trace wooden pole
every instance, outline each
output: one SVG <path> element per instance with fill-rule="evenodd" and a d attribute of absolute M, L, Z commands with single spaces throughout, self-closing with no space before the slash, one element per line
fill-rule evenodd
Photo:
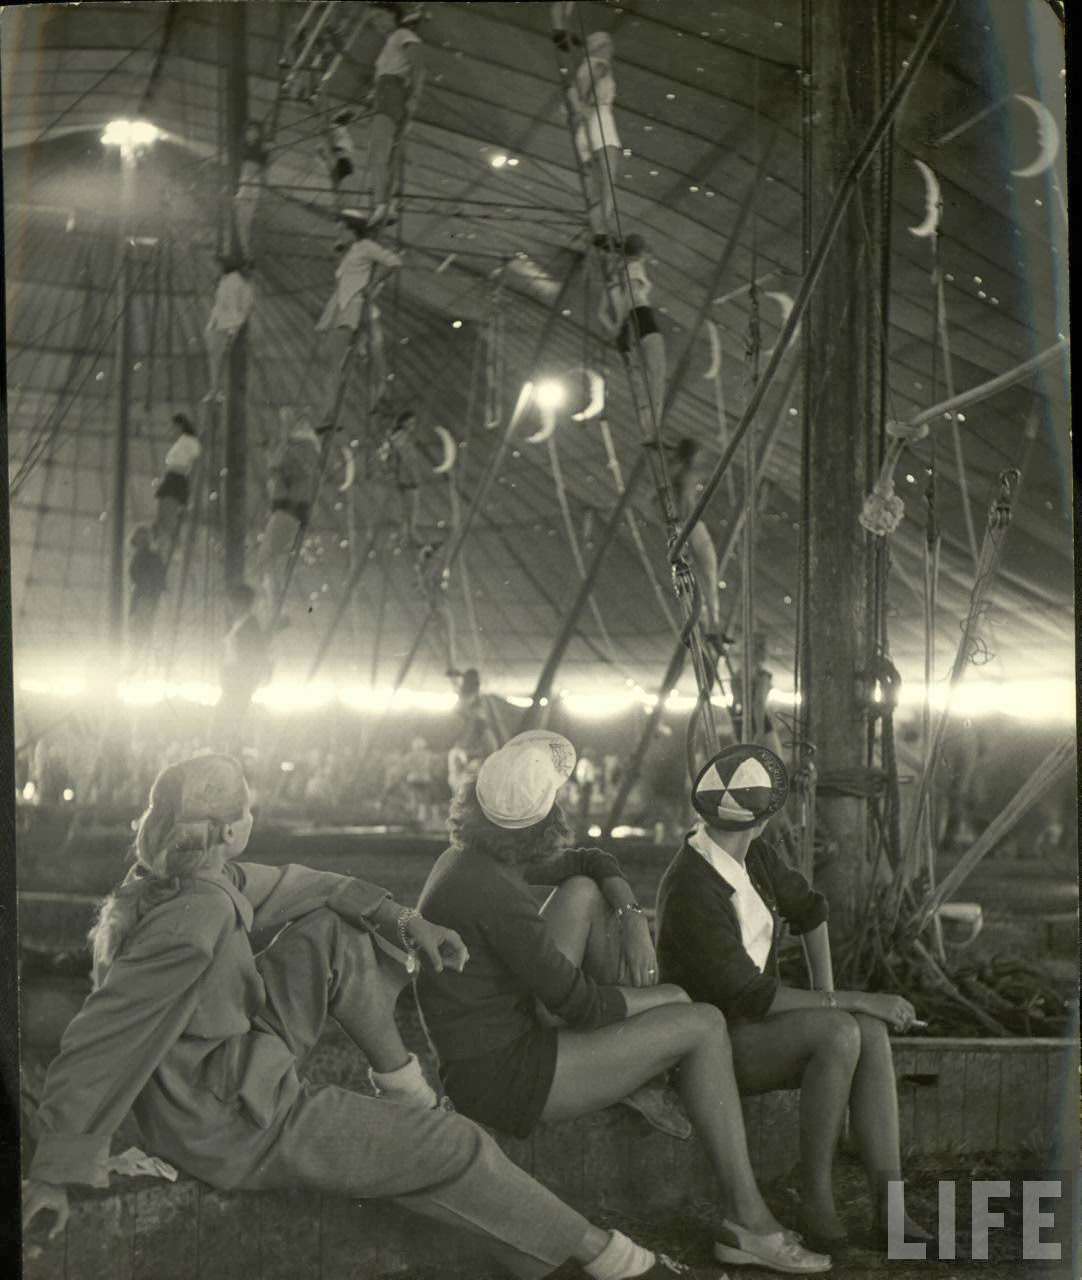
<path fill-rule="evenodd" d="M 224 579 L 227 587 L 244 580 L 247 530 L 247 428 L 246 413 L 247 391 L 247 326 L 243 326 L 230 345 L 225 378 L 224 519 Z M 238 186 L 248 107 L 246 28 L 246 4 L 229 3 L 219 6 L 223 32 L 222 52 L 226 81 L 226 189 L 222 197 L 225 209 L 225 248 L 227 257 L 236 258 L 241 250 L 233 210 L 233 194 Z"/>
<path fill-rule="evenodd" d="M 832 774 L 865 770 L 869 708 L 862 673 L 869 671 L 874 640 L 874 545 L 858 521 L 864 497 L 875 481 L 880 418 L 882 329 L 875 305 L 882 285 L 884 212 L 879 188 L 890 158 L 885 149 L 875 151 L 853 183 L 860 186 L 860 199 L 849 201 L 821 264 L 818 289 L 807 299 L 811 334 L 806 374 L 810 395 L 807 632 L 802 683 L 805 719 L 819 770 L 818 814 L 837 851 L 818 881 L 830 903 L 832 932 L 843 938 L 855 931 L 865 895 L 868 839 L 866 800 L 822 787 Z M 827 203 L 852 171 L 852 158 L 884 112 L 881 58 L 889 28 L 884 0 L 853 6 L 846 0 L 821 0 L 812 7 L 813 96 L 817 123 L 812 135 L 810 211 L 813 240 L 835 212 Z"/>
<path fill-rule="evenodd" d="M 114 451 L 113 506 L 111 529 L 111 560 L 109 630 L 111 644 L 117 653 L 121 650 L 124 640 L 126 569 L 126 497 L 129 457 L 130 416 L 129 409 L 131 360 L 130 285 L 130 248 L 125 217 L 119 247 L 118 305 L 119 309 L 115 355 L 115 384 L 117 392 L 117 432 Z M 125 188 L 130 178 L 128 171 L 129 160 L 126 156 L 121 161 L 125 168 Z"/>

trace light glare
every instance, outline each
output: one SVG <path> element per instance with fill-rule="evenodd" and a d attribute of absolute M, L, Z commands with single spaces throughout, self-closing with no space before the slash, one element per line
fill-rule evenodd
<path fill-rule="evenodd" d="M 536 385 L 534 393 L 537 404 L 541 409 L 551 411 L 561 408 L 566 400 L 566 390 L 562 384 L 554 380 L 545 380 Z"/>
<path fill-rule="evenodd" d="M 140 120 L 116 119 L 107 124 L 101 138 L 102 145 L 118 147 L 123 155 L 128 156 L 135 154 L 138 150 L 151 146 L 161 135 L 161 131 L 154 125 L 149 122 Z"/>

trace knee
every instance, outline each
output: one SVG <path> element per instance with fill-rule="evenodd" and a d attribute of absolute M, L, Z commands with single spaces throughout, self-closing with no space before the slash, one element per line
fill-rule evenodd
<path fill-rule="evenodd" d="M 834 1059 L 839 1059 L 854 1066 L 861 1052 L 861 1036 L 856 1017 L 842 1010 L 829 1010 L 819 1015 L 822 1023 L 819 1042 L 820 1049 Z"/>
<path fill-rule="evenodd" d="M 687 1019 L 699 1042 L 709 1040 L 714 1042 L 721 1040 L 728 1043 L 729 1035 L 726 1020 L 722 1012 L 715 1006 L 703 1003 L 692 1003 L 681 1009 L 682 1016 Z"/>
<path fill-rule="evenodd" d="M 561 900 L 578 913 L 591 916 L 602 912 L 606 907 L 606 902 L 597 883 L 587 876 L 573 876 L 561 884 L 558 891 Z"/>
<path fill-rule="evenodd" d="M 880 1019 L 862 1014 L 857 1014 L 852 1016 L 857 1026 L 860 1038 L 860 1054 L 882 1055 L 889 1059 L 891 1054 L 888 1025 Z"/>
<path fill-rule="evenodd" d="M 336 958 L 348 954 L 355 964 L 374 967 L 376 963 L 375 950 L 370 936 L 366 930 L 352 926 L 330 908 L 318 908 L 306 914 L 291 925 L 284 940 L 291 938 L 299 942 L 303 941 L 326 957 L 330 966 L 334 967 Z"/>

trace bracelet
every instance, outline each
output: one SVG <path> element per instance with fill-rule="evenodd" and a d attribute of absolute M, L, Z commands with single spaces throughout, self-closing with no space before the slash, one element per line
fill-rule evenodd
<path fill-rule="evenodd" d="M 407 926 L 410 921 L 416 918 L 420 918 L 421 914 L 416 908 L 407 908 L 400 913 L 397 919 L 397 931 L 404 950 L 411 953 L 417 949 L 417 943 L 407 932 Z"/>
<path fill-rule="evenodd" d="M 825 991 L 822 993 L 825 997 L 826 1007 L 833 1009 L 837 1009 L 838 1007 L 837 1000 L 834 991 Z"/>
<path fill-rule="evenodd" d="M 641 916 L 646 915 L 643 909 L 638 903 L 629 903 L 615 909 L 615 915 L 618 920 L 629 914 L 635 914 Z"/>

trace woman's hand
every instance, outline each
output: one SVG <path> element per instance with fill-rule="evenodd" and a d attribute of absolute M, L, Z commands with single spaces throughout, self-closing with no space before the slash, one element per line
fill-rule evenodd
<path fill-rule="evenodd" d="M 415 943 L 417 950 L 423 954 L 435 972 L 441 973 L 446 966 L 459 973 L 463 970 L 469 958 L 468 950 L 458 933 L 453 930 L 430 922 L 420 915 L 413 915 L 405 923 L 404 932 Z"/>
<path fill-rule="evenodd" d="M 23 1228 L 24 1234 L 28 1233 L 32 1221 L 41 1211 L 52 1211 L 56 1216 L 56 1222 L 48 1233 L 50 1239 L 57 1237 L 65 1228 L 69 1217 L 69 1206 L 67 1193 L 64 1187 L 46 1182 L 30 1179 L 23 1182 L 22 1208 Z"/>
<path fill-rule="evenodd" d="M 638 912 L 628 912 L 621 919 L 623 929 L 622 954 L 631 984 L 635 988 L 656 986 L 659 980 L 656 954 L 646 916 Z"/>
<path fill-rule="evenodd" d="M 859 993 L 859 1004 L 854 1007 L 854 1011 L 863 1013 L 881 1020 L 897 1031 L 905 1031 L 916 1018 L 916 1012 L 911 1003 L 902 997 L 896 995 Z"/>

